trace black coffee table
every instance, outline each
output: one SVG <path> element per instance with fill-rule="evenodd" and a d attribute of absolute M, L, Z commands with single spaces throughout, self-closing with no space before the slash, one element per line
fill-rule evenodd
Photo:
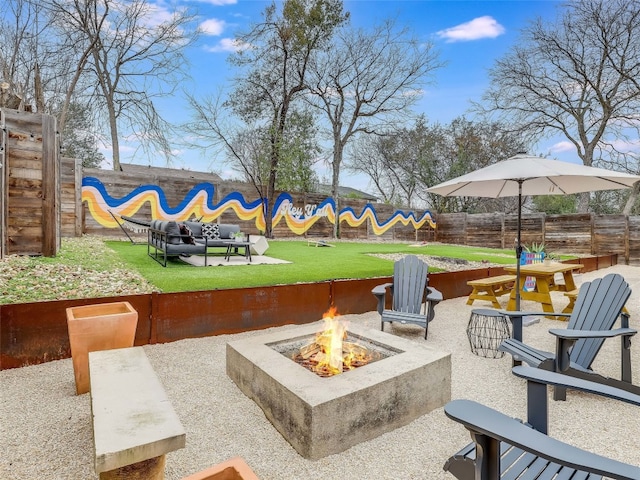
<path fill-rule="evenodd" d="M 232 241 L 224 242 L 227 246 L 227 250 L 225 256 L 225 260 L 229 261 L 231 255 L 242 255 L 251 262 L 252 261 L 251 254 L 251 243 L 248 241 L 236 241 Z M 240 249 L 244 249 L 243 253 Z"/>

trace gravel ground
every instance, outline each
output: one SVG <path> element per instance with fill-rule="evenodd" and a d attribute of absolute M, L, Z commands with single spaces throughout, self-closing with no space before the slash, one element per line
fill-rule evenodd
<path fill-rule="evenodd" d="M 167 455 L 166 480 L 176 480 L 235 456 L 242 456 L 262 480 L 333 479 L 452 479 L 441 469 L 447 458 L 471 440 L 465 429 L 445 417 L 442 407 L 400 428 L 338 454 L 311 462 L 299 456 L 265 418 L 259 407 L 243 395 L 225 373 L 225 343 L 231 340 L 252 336 L 260 331 L 240 334 L 187 340 L 144 348 L 187 432 L 187 447 Z M 89 394 L 75 395 L 72 364 L 70 358 L 48 363 L 0 372 L 0 478 L 5 480 L 46 479 L 94 479 L 92 431 Z M 511 359 L 508 355 L 500 359 L 488 359 L 476 356 L 470 352 L 465 330 L 471 309 L 485 306 L 482 301 L 467 307 L 465 297 L 443 301 L 436 309 L 436 317 L 429 329 L 428 346 L 452 353 L 452 397 L 473 399 L 516 417 L 526 417 L 524 381 L 510 374 Z M 550 433 L 556 438 L 624 462 L 640 465 L 640 417 L 638 408 L 591 395 L 569 392 L 567 402 L 552 402 L 550 409 Z M 577 283 L 618 271 L 630 282 L 634 292 L 628 305 L 634 329 L 640 327 L 640 267 L 618 266 L 577 276 Z M 563 322 L 544 319 L 539 323 L 524 329 L 525 340 L 533 345 L 550 350 L 554 349 L 552 336 L 547 333 L 547 329 L 562 326 Z M 594 365 L 594 370 L 613 376 L 619 375 L 619 345 L 618 340 L 606 342 Z M 423 329 L 411 326 L 398 326 L 387 331 L 423 343 Z M 350 322 L 379 329 L 378 314 L 372 313 L 345 316 Z M 632 349 L 635 383 L 640 373 L 640 349 L 636 343 Z M 567 302 L 560 293 L 553 293 L 554 300 L 559 306 Z M 523 309 L 535 309 L 535 305 L 523 301 Z"/>

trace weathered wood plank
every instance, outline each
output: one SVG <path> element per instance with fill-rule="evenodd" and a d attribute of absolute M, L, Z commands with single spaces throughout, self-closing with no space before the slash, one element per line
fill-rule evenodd
<path fill-rule="evenodd" d="M 467 213 L 454 213 L 452 214 L 435 214 L 437 227 L 436 230 L 436 241 L 444 243 L 459 244 L 464 244 L 466 240 L 466 223 Z"/>
<path fill-rule="evenodd" d="M 42 254 L 45 256 L 53 256 L 57 253 L 59 245 L 60 220 L 59 216 L 60 208 L 60 183 L 58 153 L 58 145 L 56 131 L 56 118 L 48 115 L 42 117 L 43 143 L 42 147 L 43 151 L 42 168 L 43 178 L 49 179 L 44 183 L 43 190 L 43 239 Z"/>
<path fill-rule="evenodd" d="M 478 246 L 496 248 L 501 248 L 502 244 L 502 227 L 501 214 L 476 214 L 474 215 L 468 215 L 466 219 L 466 244 L 472 246 Z"/>
<path fill-rule="evenodd" d="M 9 174 L 10 178 L 19 178 L 31 180 L 38 180 L 42 181 L 43 179 L 42 171 L 40 170 L 19 168 L 11 168 L 11 165 L 9 168 Z"/>

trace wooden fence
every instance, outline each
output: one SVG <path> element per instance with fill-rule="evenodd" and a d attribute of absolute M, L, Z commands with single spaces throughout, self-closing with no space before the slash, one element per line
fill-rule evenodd
<path fill-rule="evenodd" d="M 137 189 L 154 186 L 162 193 L 164 202 L 168 208 L 176 208 L 193 194 L 193 189 L 203 184 L 213 185 L 212 196 L 208 200 L 216 206 L 231 194 L 241 195 L 245 202 L 254 202 L 259 198 L 253 186 L 243 182 L 224 181 L 214 174 L 165 168 L 124 165 L 122 172 L 99 169 L 84 169 L 81 177 L 97 179 L 104 187 L 112 199 L 124 199 Z M 409 223 L 399 220 L 399 213 L 403 210 L 390 205 L 370 202 L 362 199 L 342 198 L 338 207 L 342 210 L 350 208 L 359 216 L 368 204 L 375 210 L 375 227 L 369 218 L 358 225 L 341 220 L 341 237 L 351 239 L 422 241 L 433 240 L 435 233 L 427 221 L 418 231 Z M 112 235 L 120 233 L 117 226 L 105 226 L 91 216 L 85 203 L 77 203 L 76 219 L 66 215 L 62 221 L 73 222 L 81 218 L 83 233 L 102 235 Z M 259 234 L 255 218 L 247 219 L 248 215 L 238 215 L 234 208 L 226 208 L 216 220 L 222 223 L 230 223 L 239 224 L 243 232 L 251 234 Z M 313 218 L 312 226 L 302 234 L 306 237 L 331 237 L 334 225 L 327 217 Z M 318 194 L 290 193 L 294 205 L 298 207 L 309 205 L 319 205 L 327 199 L 326 195 Z M 284 220 L 273 227 L 273 235 L 278 238 L 290 237 L 296 235 L 288 226 Z M 148 220 L 152 218 L 151 204 L 147 201 L 140 204 L 135 214 L 136 219 Z M 62 170 L 67 173 L 62 182 L 71 181 L 74 170 L 73 159 L 62 159 L 65 166 Z M 76 183 L 76 192 L 66 191 L 67 199 L 78 198 L 83 185 Z M 75 229 L 68 225 L 62 230 L 67 234 Z M 420 219 L 425 211 L 416 211 L 416 217 Z M 384 231 L 380 234 L 380 225 L 388 224 Z M 100 206 L 103 210 L 109 207 L 105 204 Z M 283 193 L 276 191 L 276 197 Z"/>
<path fill-rule="evenodd" d="M 197 182 L 214 182 L 217 202 L 232 192 L 240 192 L 249 200 L 256 198 L 249 185 L 238 182 L 226 182 L 211 174 L 147 167 L 129 173 L 93 169 L 83 171 L 73 159 L 62 159 L 61 175 L 62 234 L 69 237 L 83 233 L 111 235 L 120 231 L 103 227 L 91 218 L 81 200 L 81 177 L 94 176 L 101 179 L 115 198 L 121 198 L 137 187 L 147 184 L 157 185 L 166 193 L 169 204 L 177 205 Z M 537 213 L 522 215 L 522 244 L 544 243 L 550 252 L 587 255 L 618 254 L 620 263 L 640 266 L 640 216 L 580 214 L 554 215 Z M 488 214 L 450 214 L 433 214 L 437 226 L 435 230 L 427 225 L 416 231 L 412 226 L 399 223 L 381 235 L 376 235 L 369 220 L 356 228 L 341 223 L 342 238 L 350 239 L 418 241 L 436 241 L 446 243 L 497 248 L 512 248 L 517 235 L 517 216 L 498 213 Z M 332 225 L 327 219 L 320 219 L 305 233 L 305 237 L 331 237 Z M 227 210 L 220 218 L 221 223 L 239 223 L 246 232 L 256 234 L 254 222 L 240 220 L 232 210 Z M 318 204 L 327 197 L 320 195 L 307 194 L 294 196 L 295 202 L 301 204 Z M 376 203 L 374 205 L 379 221 L 388 218 L 398 209 L 392 206 Z M 342 207 L 350 207 L 359 214 L 368 202 L 357 199 L 343 199 Z M 282 221 L 273 231 L 277 239 L 294 235 Z M 143 217 L 151 218 L 151 209 L 145 207 L 139 211 Z"/>
<path fill-rule="evenodd" d="M 43 255 L 52 256 L 58 252 L 60 235 L 59 200 L 60 185 L 58 181 L 59 175 L 58 148 L 55 117 L 48 115 L 26 113 L 18 110 L 0 109 L 0 257 L 11 254 Z"/>
<path fill-rule="evenodd" d="M 580 214 L 550 215 L 538 213 L 522 216 L 522 224 L 521 235 L 523 244 L 544 243 L 548 251 L 558 253 L 594 255 L 618 254 L 620 263 L 640 266 L 640 216 Z M 475 214 L 457 213 L 433 215 L 437 224 L 435 238 L 438 242 L 497 248 L 510 248 L 514 246 L 517 235 L 517 216 L 501 214 Z"/>

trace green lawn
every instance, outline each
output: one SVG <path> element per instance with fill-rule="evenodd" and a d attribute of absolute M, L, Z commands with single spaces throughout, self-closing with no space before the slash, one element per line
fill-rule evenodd
<path fill-rule="evenodd" d="M 107 241 L 107 245 L 118 253 L 124 263 L 137 271 L 148 281 L 164 292 L 168 292 L 290 284 L 349 278 L 369 278 L 393 275 L 393 261 L 366 255 L 372 253 L 404 253 L 466 259 L 470 261 L 488 261 L 492 263 L 515 264 L 514 251 L 438 244 L 416 247 L 395 243 L 362 243 L 336 242 L 334 247 L 311 247 L 304 241 L 271 241 L 265 255 L 293 262 L 288 264 L 239 266 L 235 267 L 193 267 L 176 259 L 169 262 L 166 269 L 147 256 L 147 245 L 133 245 L 127 242 Z M 225 252 L 218 249 L 221 254 Z"/>

